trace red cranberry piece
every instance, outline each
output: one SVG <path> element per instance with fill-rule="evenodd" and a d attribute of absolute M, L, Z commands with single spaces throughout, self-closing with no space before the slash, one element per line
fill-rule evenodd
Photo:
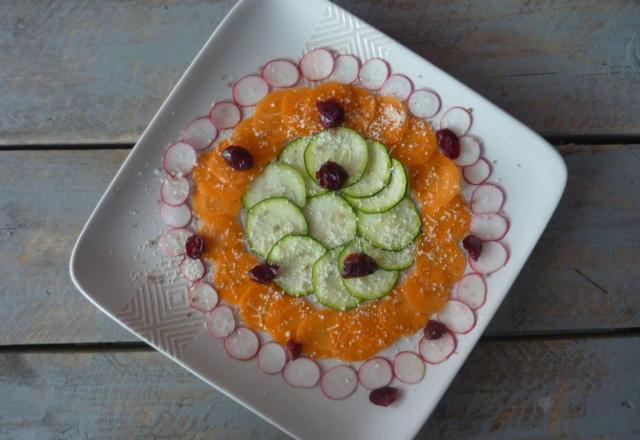
<path fill-rule="evenodd" d="M 437 142 L 438 146 L 444 155 L 451 159 L 457 159 L 460 154 L 460 146 L 458 137 L 452 130 L 448 129 L 441 129 L 436 132 Z"/>
<path fill-rule="evenodd" d="M 333 191 L 340 189 L 344 184 L 348 178 L 348 174 L 344 168 L 335 162 L 331 161 L 326 161 L 316 173 L 316 177 L 320 186 Z"/>
<path fill-rule="evenodd" d="M 251 153 L 246 149 L 242 147 L 236 146 L 230 146 L 223 150 L 222 155 L 226 163 L 231 167 L 236 170 L 247 170 L 253 167 L 254 162 Z"/>
<path fill-rule="evenodd" d="M 369 398 L 370 402 L 376 405 L 387 407 L 388 406 L 395 401 L 398 395 L 398 389 L 393 387 L 384 387 L 380 388 L 370 391 Z"/>
<path fill-rule="evenodd" d="M 424 330 L 424 335 L 427 340 L 435 340 L 439 339 L 446 334 L 448 330 L 446 326 L 440 322 L 433 320 L 429 320 Z"/>
<path fill-rule="evenodd" d="M 185 249 L 187 256 L 192 259 L 198 259 L 203 255 L 205 245 L 204 240 L 200 235 L 194 234 L 188 238 L 186 242 Z"/>
<path fill-rule="evenodd" d="M 378 268 L 376 261 L 371 257 L 364 253 L 352 253 L 344 259 L 341 273 L 343 278 L 353 278 L 366 276 L 375 272 Z"/>
<path fill-rule="evenodd" d="M 463 245 L 464 249 L 468 252 L 471 258 L 476 262 L 482 253 L 483 245 L 482 241 L 477 237 L 473 235 L 469 235 L 463 239 Z"/>
<path fill-rule="evenodd" d="M 334 128 L 344 123 L 345 119 L 345 113 L 343 108 L 337 100 L 333 99 L 322 101 L 317 101 L 316 106 L 318 110 L 321 125 L 326 128 Z"/>
<path fill-rule="evenodd" d="M 290 360 L 295 360 L 299 358 L 302 352 L 302 344 L 294 341 L 293 339 L 289 339 L 286 344 L 285 346 L 285 350 Z"/>
<path fill-rule="evenodd" d="M 250 279 L 255 282 L 263 284 L 269 284 L 276 277 L 279 267 L 275 265 L 263 264 L 259 264 L 254 267 L 248 272 Z"/>

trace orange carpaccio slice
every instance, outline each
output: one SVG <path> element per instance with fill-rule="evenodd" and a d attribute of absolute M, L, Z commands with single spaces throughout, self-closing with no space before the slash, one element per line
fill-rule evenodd
<path fill-rule="evenodd" d="M 267 331 L 278 343 L 293 339 L 302 344 L 304 353 L 311 358 L 337 357 L 346 361 L 356 361 L 371 357 L 401 336 L 414 333 L 425 325 L 430 316 L 441 308 L 448 299 L 452 285 L 462 276 L 467 260 L 458 242 L 467 234 L 470 216 L 465 202 L 459 194 L 459 173 L 454 163 L 438 152 L 434 133 L 428 123 L 408 115 L 403 104 L 394 97 L 375 97 L 363 88 L 331 82 L 315 87 L 273 91 L 258 104 L 254 116 L 243 120 L 234 129 L 229 139 L 219 141 L 213 149 L 200 157 L 193 174 L 192 207 L 199 221 L 199 232 L 205 239 L 205 258 L 213 263 L 213 283 L 223 301 L 236 305 L 243 324 L 257 331 Z M 423 233 L 418 237 L 415 264 L 406 271 L 390 295 L 380 300 L 366 302 L 351 310 L 340 312 L 316 307 L 304 299 L 287 296 L 275 285 L 264 286 L 250 280 L 246 273 L 260 261 L 246 249 L 241 223 L 241 198 L 252 179 L 261 172 L 265 164 L 275 159 L 285 144 L 298 136 L 306 136 L 322 131 L 315 102 L 329 99 L 336 99 L 345 108 L 345 126 L 386 144 L 394 157 L 398 158 L 410 171 L 409 192 L 420 208 Z M 248 171 L 236 171 L 226 164 L 220 152 L 229 145 L 243 146 L 253 154 L 256 166 Z"/>

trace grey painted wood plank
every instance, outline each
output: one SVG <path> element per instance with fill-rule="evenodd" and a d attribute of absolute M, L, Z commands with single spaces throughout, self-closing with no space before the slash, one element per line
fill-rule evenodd
<path fill-rule="evenodd" d="M 538 131 L 550 135 L 640 135 L 640 102 L 637 91 L 640 87 L 640 38 L 636 24 L 640 21 L 640 3 L 631 1 L 530 0 L 478 2 L 474 0 L 435 2 L 415 0 L 341 0 L 337 2 L 479 91 Z M 72 0 L 11 0 L 0 3 L 0 134 L 0 145 L 134 142 L 194 56 L 235 1 L 213 0 L 135 2 Z"/>
<path fill-rule="evenodd" d="M 635 269 L 640 262 L 640 206 L 637 202 L 640 180 L 637 171 L 640 155 L 640 145 L 561 147 L 569 169 L 568 187 L 560 206 L 543 237 L 489 328 L 489 334 L 499 334 L 597 331 L 640 326 L 640 273 Z M 72 245 L 94 206 L 127 154 L 126 150 L 66 151 L 49 150 L 45 151 L 3 151 L 0 155 L 0 273 L 0 345 L 52 343 L 79 343 L 133 341 L 134 337 L 97 311 L 71 284 L 67 267 Z"/>
<path fill-rule="evenodd" d="M 133 439 L 160 438 L 283 439 L 287 437 L 239 405 L 214 390 L 160 354 L 152 352 L 0 352 L 0 391 L 2 395 L 21 397 L 0 399 L 0 438 L 54 438 L 59 439 L 94 438 L 122 438 Z M 640 364 L 640 337 L 619 338 L 481 342 L 471 355 L 431 418 L 418 435 L 418 439 L 437 438 L 441 439 L 590 438 L 631 439 L 640 436 L 640 378 L 631 366 Z"/>

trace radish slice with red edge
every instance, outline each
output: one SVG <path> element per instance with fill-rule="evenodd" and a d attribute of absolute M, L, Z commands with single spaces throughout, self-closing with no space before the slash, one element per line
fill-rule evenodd
<path fill-rule="evenodd" d="M 473 310 L 463 302 L 456 300 L 449 300 L 442 310 L 439 311 L 437 315 L 439 321 L 447 327 L 452 332 L 460 334 L 465 334 L 471 331 L 475 327 L 476 319 Z"/>
<path fill-rule="evenodd" d="M 284 88 L 291 87 L 298 82 L 300 75 L 297 65 L 286 59 L 274 59 L 265 64 L 262 70 L 262 76 L 265 81 L 274 87 Z"/>
<path fill-rule="evenodd" d="M 275 342 L 268 342 L 261 347 L 258 353 L 258 365 L 262 372 L 268 374 L 275 374 L 282 371 L 287 361 L 287 355 L 285 349 L 279 344 Z"/>
<path fill-rule="evenodd" d="M 484 158 L 480 158 L 477 162 L 470 166 L 465 167 L 463 170 L 463 178 L 469 183 L 474 185 L 478 185 L 483 183 L 487 180 L 491 173 L 491 167 L 489 163 Z"/>
<path fill-rule="evenodd" d="M 477 186 L 468 184 L 466 181 L 461 184 L 460 194 L 464 200 L 468 203 L 470 202 L 471 198 L 472 195 L 476 188 L 476 187 Z"/>
<path fill-rule="evenodd" d="M 412 81 L 407 76 L 400 74 L 393 74 L 385 81 L 379 93 L 384 96 L 392 96 L 403 102 L 409 98 L 413 92 L 414 87 Z"/>
<path fill-rule="evenodd" d="M 460 155 L 455 161 L 456 165 L 460 167 L 464 167 L 472 165 L 476 163 L 480 159 L 481 153 L 481 146 L 479 140 L 471 136 L 467 135 L 459 138 L 460 151 Z"/>
<path fill-rule="evenodd" d="M 314 81 L 322 80 L 328 78 L 333 73 L 335 66 L 335 61 L 333 56 L 329 50 L 325 49 L 316 49 L 302 56 L 299 63 L 299 67 L 302 74 L 307 80 Z"/>
<path fill-rule="evenodd" d="M 217 292 L 211 285 L 203 282 L 194 284 L 189 290 L 188 293 L 189 302 L 192 307 L 202 312 L 208 312 L 212 310 L 217 306 L 219 299 Z"/>
<path fill-rule="evenodd" d="M 505 200 L 505 196 L 503 190 L 495 184 L 482 184 L 476 188 L 471 197 L 471 209 L 476 214 L 496 213 L 502 209 Z"/>
<path fill-rule="evenodd" d="M 212 310 L 208 315 L 206 323 L 207 329 L 210 335 L 220 339 L 225 338 L 231 334 L 236 329 L 236 321 L 232 309 L 226 305 L 221 305 Z"/>
<path fill-rule="evenodd" d="M 172 206 L 162 203 L 160 210 L 160 216 L 167 226 L 174 228 L 181 228 L 189 224 L 191 220 L 192 214 L 190 208 L 185 204 L 178 206 Z"/>
<path fill-rule="evenodd" d="M 179 177 L 189 175 L 196 164 L 197 156 L 195 148 L 190 144 L 183 142 L 179 142 L 172 145 L 166 150 L 163 160 L 163 167 L 168 174 L 173 177 Z"/>
<path fill-rule="evenodd" d="M 493 241 L 502 239 L 506 234 L 509 228 L 508 220 L 503 215 L 491 213 L 492 214 L 479 214 L 472 217 L 469 227 L 470 233 L 482 240 L 487 241 Z"/>
<path fill-rule="evenodd" d="M 492 241 L 488 241 L 483 243 L 482 251 L 477 261 L 469 257 L 469 263 L 474 271 L 483 274 L 488 275 L 498 270 L 504 266 L 508 259 L 508 251 L 500 242 Z"/>
<path fill-rule="evenodd" d="M 257 75 L 249 75 L 242 78 L 235 83 L 232 88 L 232 93 L 234 101 L 239 105 L 243 107 L 248 107 L 256 105 L 259 101 L 267 95 L 269 91 L 269 84 L 261 77 Z"/>
<path fill-rule="evenodd" d="M 393 370 L 391 364 L 387 359 L 380 357 L 375 357 L 364 362 L 360 367 L 358 371 L 358 378 L 360 383 L 367 389 L 372 390 L 380 388 L 389 385 L 393 379 Z"/>
<path fill-rule="evenodd" d="M 409 96 L 407 105 L 410 112 L 416 117 L 426 119 L 434 117 L 441 109 L 441 100 L 439 95 L 434 91 L 430 89 L 420 89 L 415 91 Z"/>
<path fill-rule="evenodd" d="M 393 371 L 396 378 L 400 381 L 407 384 L 415 384 L 421 381 L 425 373 L 425 367 L 423 359 L 413 352 L 408 351 L 404 351 L 397 354 L 394 361 Z"/>
<path fill-rule="evenodd" d="M 390 74 L 390 68 L 387 62 L 379 58 L 372 58 L 365 62 L 360 69 L 358 76 L 359 81 L 362 86 L 370 90 L 378 90 L 383 86 Z"/>
<path fill-rule="evenodd" d="M 214 125 L 218 130 L 230 129 L 235 127 L 242 119 L 242 114 L 240 108 L 235 103 L 228 101 L 222 101 L 214 104 L 211 109 L 209 117 Z"/>
<path fill-rule="evenodd" d="M 456 133 L 460 137 L 461 137 L 467 134 L 472 124 L 472 116 L 470 110 L 457 106 L 450 108 L 445 112 L 440 121 L 440 129 L 449 129 Z"/>
<path fill-rule="evenodd" d="M 171 206 L 178 206 L 183 204 L 188 198 L 190 191 L 190 185 L 187 179 L 182 177 L 176 178 L 171 178 L 169 177 L 163 181 L 161 188 L 161 198 L 164 203 Z"/>
<path fill-rule="evenodd" d="M 300 357 L 298 359 L 288 362 L 285 367 L 282 374 L 285 381 L 290 385 L 299 388 L 310 388 L 316 385 L 320 379 L 320 368 L 314 361 L 308 358 Z"/>
<path fill-rule="evenodd" d="M 419 343 L 419 350 L 420 354 L 425 361 L 430 364 L 438 364 L 446 360 L 455 352 L 457 345 L 457 341 L 455 337 L 452 333 L 448 332 L 438 339 L 432 340 L 428 340 L 423 337 Z"/>
<path fill-rule="evenodd" d="M 180 272 L 185 280 L 191 282 L 195 282 L 200 281 L 204 277 L 206 270 L 204 263 L 199 259 L 192 259 L 188 257 L 185 257 L 180 264 Z"/>
<path fill-rule="evenodd" d="M 218 131 L 211 120 L 207 115 L 196 119 L 187 126 L 182 133 L 180 140 L 192 145 L 196 150 L 202 150 L 211 146 L 217 137 Z"/>
<path fill-rule="evenodd" d="M 357 389 L 358 379 L 356 373 L 350 366 L 344 365 L 339 365 L 330 369 L 323 374 L 320 385 L 323 393 L 326 397 L 332 400 L 341 400 L 350 396 Z"/>
<path fill-rule="evenodd" d="M 249 360 L 256 356 L 259 348 L 259 341 L 257 335 L 251 330 L 245 327 L 238 327 L 224 339 L 224 348 L 226 353 L 233 359 L 244 361 Z"/>
<path fill-rule="evenodd" d="M 331 80 L 344 84 L 351 84 L 357 80 L 360 67 L 360 60 L 356 57 L 352 55 L 340 55 L 335 58 L 335 65 L 334 70 L 330 77 Z"/>
<path fill-rule="evenodd" d="M 484 278 L 479 273 L 470 273 L 462 277 L 457 286 L 457 288 L 452 296 L 452 298 L 463 302 L 473 310 L 476 310 L 483 306 L 486 300 L 487 288 Z"/>
<path fill-rule="evenodd" d="M 180 256 L 185 254 L 185 247 L 187 239 L 194 233 L 187 229 L 179 228 L 171 229 L 165 232 L 158 240 L 158 245 L 165 256 Z"/>

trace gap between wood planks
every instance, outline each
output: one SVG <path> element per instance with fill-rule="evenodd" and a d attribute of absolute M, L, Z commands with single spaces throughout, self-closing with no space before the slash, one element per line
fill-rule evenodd
<path fill-rule="evenodd" d="M 101 343 L 81 343 L 25 344 L 0 346 L 0 354 L 9 353 L 41 353 L 54 352 L 58 353 L 69 352 L 105 352 L 109 351 L 116 352 L 145 352 L 156 351 L 153 347 L 142 341 L 135 341 L 131 342 Z M 479 343 L 494 343 L 520 341 L 561 341 L 581 339 L 631 338 L 640 338 L 640 328 L 627 328 L 594 330 L 560 333 L 548 333 L 544 332 L 536 333 L 502 335 L 481 337 Z"/>
<path fill-rule="evenodd" d="M 640 144 L 640 136 L 614 135 L 567 135 L 560 134 L 556 135 L 543 136 L 547 142 L 553 145 L 561 147 L 565 145 L 573 145 L 577 146 L 586 145 L 621 145 Z M 79 143 L 77 144 L 46 144 L 24 145 L 14 145 L 0 146 L 0 152 L 5 151 L 11 151 L 66 150 L 130 150 L 134 145 L 130 143 Z"/>

